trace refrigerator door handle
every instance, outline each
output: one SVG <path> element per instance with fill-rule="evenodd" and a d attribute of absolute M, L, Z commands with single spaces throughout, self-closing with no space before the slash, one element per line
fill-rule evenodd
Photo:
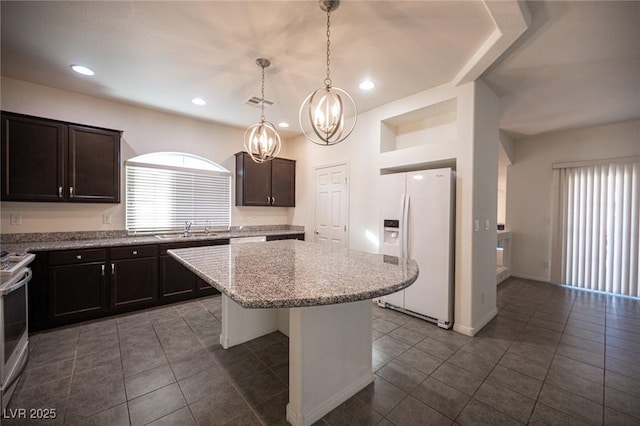
<path fill-rule="evenodd" d="M 409 258 L 409 218 L 410 198 L 410 194 L 405 194 L 403 198 L 403 209 L 402 222 L 401 253 L 401 258 Z"/>

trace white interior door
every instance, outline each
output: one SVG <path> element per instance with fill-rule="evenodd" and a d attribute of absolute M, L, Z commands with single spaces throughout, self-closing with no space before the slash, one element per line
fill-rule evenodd
<path fill-rule="evenodd" d="M 347 235 L 348 189 L 347 164 L 336 165 L 316 168 L 315 173 L 315 211 L 314 242 L 329 243 L 342 247 L 348 247 Z"/>

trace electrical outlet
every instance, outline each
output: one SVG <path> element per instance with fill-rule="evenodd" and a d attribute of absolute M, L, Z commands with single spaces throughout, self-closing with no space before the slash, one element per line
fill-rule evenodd
<path fill-rule="evenodd" d="M 480 222 L 477 218 L 475 221 L 474 219 L 474 231 L 477 232 L 480 230 Z"/>
<path fill-rule="evenodd" d="M 13 225 L 18 225 L 16 226 L 22 225 L 22 215 L 20 214 L 11 214 L 10 217 L 10 224 Z"/>
<path fill-rule="evenodd" d="M 109 214 L 103 214 L 103 224 L 111 224 L 111 215 Z"/>
<path fill-rule="evenodd" d="M 490 229 L 490 221 L 491 220 L 487 219 L 485 221 L 485 231 L 489 231 Z"/>

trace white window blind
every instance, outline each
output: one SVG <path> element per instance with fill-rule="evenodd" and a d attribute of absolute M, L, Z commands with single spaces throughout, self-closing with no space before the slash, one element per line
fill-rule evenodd
<path fill-rule="evenodd" d="M 559 167 L 560 189 L 559 221 L 560 229 L 562 261 L 561 281 L 568 285 L 617 294 L 640 297 L 638 278 L 640 274 L 639 249 L 640 232 L 639 227 L 639 174 L 640 164 L 636 157 L 633 161 L 628 161 L 580 166 Z"/>
<path fill-rule="evenodd" d="M 197 225 L 208 226 L 212 228 L 227 228 L 230 224 L 231 194 L 230 195 L 231 179 L 229 172 L 214 169 L 206 170 L 197 168 L 148 163 L 142 160 L 126 162 L 126 226 L 129 231 L 139 231 L 143 232 L 183 230 L 185 221 L 192 221 Z"/>

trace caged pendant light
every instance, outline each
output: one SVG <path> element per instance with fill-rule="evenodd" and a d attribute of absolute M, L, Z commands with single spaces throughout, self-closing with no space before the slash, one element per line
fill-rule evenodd
<path fill-rule="evenodd" d="M 254 162 L 261 163 L 271 160 L 277 156 L 281 147 L 281 139 L 274 126 L 271 122 L 265 120 L 264 111 L 264 90 L 265 68 L 269 67 L 271 63 L 268 59 L 262 58 L 258 58 L 255 63 L 262 68 L 261 99 L 261 115 L 260 122 L 251 126 L 245 131 L 244 138 L 244 147 Z"/>
<path fill-rule="evenodd" d="M 319 0 L 320 8 L 327 13 L 327 26 L 326 77 L 324 81 L 324 86 L 311 93 L 304 101 L 299 112 L 299 121 L 306 138 L 316 144 L 327 146 L 336 144 L 345 140 L 352 132 L 356 124 L 357 112 L 354 100 L 346 91 L 332 85 L 330 74 L 330 18 L 331 12 L 336 10 L 340 4 L 339 0 Z M 346 131 L 345 126 L 346 113 L 353 113 L 353 122 L 350 128 Z M 305 131 L 310 125 L 311 129 Z M 308 123 L 304 124 L 307 119 Z"/>

